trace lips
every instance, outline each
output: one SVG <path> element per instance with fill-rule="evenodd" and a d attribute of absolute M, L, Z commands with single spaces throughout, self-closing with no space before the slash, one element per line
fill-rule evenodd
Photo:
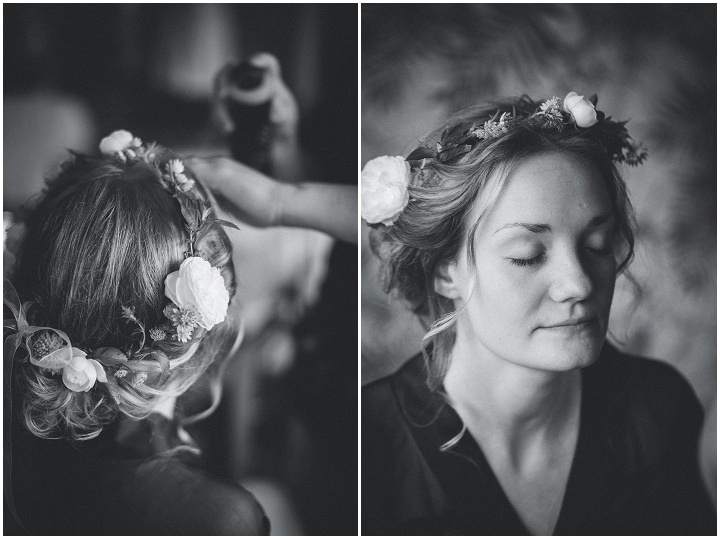
<path fill-rule="evenodd" d="M 579 328 L 590 324 L 595 321 L 595 317 L 589 316 L 584 317 L 569 319 L 555 323 L 545 325 L 540 327 L 543 329 L 553 329 L 570 328 L 577 327 Z"/>

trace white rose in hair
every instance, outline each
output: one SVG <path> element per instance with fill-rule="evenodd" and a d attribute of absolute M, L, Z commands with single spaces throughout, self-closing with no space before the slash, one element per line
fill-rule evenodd
<path fill-rule="evenodd" d="M 133 135 L 129 132 L 125 130 L 117 130 L 101 140 L 99 147 L 102 154 L 107 155 L 112 155 L 116 153 L 122 152 L 132 146 L 134 141 Z"/>
<path fill-rule="evenodd" d="M 74 392 L 85 392 L 92 388 L 97 380 L 107 383 L 107 378 L 105 372 L 101 364 L 96 360 L 87 358 L 85 352 L 73 347 L 73 357 L 69 364 L 63 368 L 63 373 L 62 377 L 64 385 Z"/>
<path fill-rule="evenodd" d="M 382 223 L 388 226 L 392 225 L 409 201 L 408 187 L 410 176 L 410 167 L 403 157 L 397 156 L 381 156 L 367 162 L 361 173 L 361 214 L 364 220 L 370 224 Z"/>
<path fill-rule="evenodd" d="M 595 125 L 598 121 L 595 107 L 592 102 L 575 92 L 569 92 L 565 98 L 563 104 L 563 109 L 572 115 L 578 127 L 587 128 Z"/>
<path fill-rule="evenodd" d="M 184 260 L 178 270 L 168 275 L 165 281 L 165 294 L 178 308 L 194 310 L 199 316 L 198 325 L 208 330 L 225 319 L 229 302 L 229 294 L 225 286 L 224 280 L 218 268 L 212 267 L 209 262 L 199 257 L 189 257 Z"/>

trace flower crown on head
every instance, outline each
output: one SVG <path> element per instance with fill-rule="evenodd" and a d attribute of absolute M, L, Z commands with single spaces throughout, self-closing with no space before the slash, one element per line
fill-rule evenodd
<path fill-rule="evenodd" d="M 391 226 L 400 215 L 409 201 L 408 189 L 411 179 L 411 168 L 422 169 L 434 162 L 443 163 L 464 155 L 478 144 L 491 142 L 502 137 L 514 127 L 520 125 L 532 129 L 558 130 L 572 129 L 580 133 L 591 133 L 607 151 L 611 161 L 635 166 L 641 164 L 647 157 L 647 149 L 632 140 L 625 126 L 627 122 L 615 122 L 596 109 L 597 97 L 593 95 L 590 99 L 571 91 L 562 101 L 557 95 L 545 101 L 531 111 L 523 111 L 513 107 L 512 111 L 497 112 L 481 125 L 473 125 L 465 132 L 460 141 L 449 144 L 436 143 L 434 147 L 427 146 L 416 149 L 406 158 L 399 156 L 382 156 L 368 161 L 361 172 L 361 215 L 368 224 Z"/>
<path fill-rule="evenodd" d="M 160 164 L 155 144 L 144 146 L 141 140 L 125 130 L 117 130 L 100 141 L 100 153 L 109 158 L 116 157 L 124 162 L 140 159 L 161 169 L 159 183 L 178 201 L 188 235 L 188 249 L 178 270 L 171 273 L 165 279 L 165 294 L 169 301 L 163 312 L 168 322 L 148 330 L 152 341 L 174 341 L 186 343 L 192 340 L 199 328 L 208 331 L 225 319 L 230 299 L 221 271 L 198 255 L 194 245 L 198 234 L 205 224 L 211 222 L 237 229 L 233 223 L 211 217 L 211 202 L 203 200 L 195 190 L 195 181 L 188 178 L 182 161 L 176 158 Z M 73 347 L 67 334 L 56 328 L 32 326 L 27 322 L 26 312 L 9 280 L 4 279 L 4 302 L 13 314 L 15 333 L 6 338 L 5 343 L 14 357 L 18 348 L 24 348 L 30 363 L 51 373 L 61 375 L 65 386 L 73 392 L 87 392 L 99 381 L 105 384 L 117 402 L 117 388 L 121 381 L 135 387 L 145 383 L 148 375 L 146 371 L 135 368 L 132 359 L 144 359 L 149 353 L 145 346 L 145 328 L 131 307 L 122 307 L 122 316 L 137 327 L 133 334 L 139 336 L 138 350 L 126 353 L 116 348 L 104 347 L 87 352 Z M 154 354 L 153 358 L 159 362 L 161 384 L 169 375 L 169 360 L 162 354 Z"/>

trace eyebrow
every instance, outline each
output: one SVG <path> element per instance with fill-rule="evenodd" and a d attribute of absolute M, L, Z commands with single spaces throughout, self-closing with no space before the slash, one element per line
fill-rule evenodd
<path fill-rule="evenodd" d="M 494 234 L 506 229 L 520 227 L 537 234 L 551 231 L 551 226 L 547 224 L 527 223 L 521 223 L 511 223 L 504 225 L 495 231 Z M 597 216 L 590 220 L 586 228 L 593 228 L 602 225 L 614 217 L 614 213 L 608 213 L 608 214 Z"/>

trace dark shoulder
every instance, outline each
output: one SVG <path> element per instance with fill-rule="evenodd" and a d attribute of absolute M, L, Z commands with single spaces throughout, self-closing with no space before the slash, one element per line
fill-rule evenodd
<path fill-rule="evenodd" d="M 265 535 L 269 533 L 269 523 L 262 508 L 251 493 L 239 485 L 213 476 L 174 457 L 152 459 L 142 464 L 137 472 L 133 495 L 138 533 L 170 535 Z"/>
<path fill-rule="evenodd" d="M 32 435 L 17 421 L 12 421 L 12 486 L 13 500 L 22 524 L 32 535 L 108 535 L 177 535 L 262 534 L 267 532 L 267 523 L 262 509 L 250 492 L 238 485 L 210 475 L 202 469 L 200 459 L 177 453 L 173 456 L 155 457 L 137 457 L 122 451 L 116 444 L 113 429 L 93 440 L 78 442 L 40 439 Z M 156 438 L 163 436 L 163 429 L 148 433 Z M 83 518 L 72 518 L 81 513 Z"/>
<path fill-rule="evenodd" d="M 437 411 L 437 404 L 427 384 L 427 376 L 423 357 L 419 354 L 407 362 L 395 373 L 364 386 L 362 391 L 361 440 L 362 480 L 362 532 L 367 535 L 395 535 L 400 530 L 408 534 L 407 522 L 423 520 L 423 534 L 434 533 L 425 519 L 434 519 L 442 510 L 446 501 L 445 495 L 424 454 L 417 436 L 418 426 L 431 424 L 427 419 L 432 409 Z M 427 430 L 431 433 L 435 431 L 434 427 Z"/>
<path fill-rule="evenodd" d="M 673 366 L 666 362 L 624 353 L 607 344 L 597 364 L 590 368 L 590 378 L 599 384 L 615 387 L 622 393 L 646 400 L 650 404 L 668 408 L 688 408 L 700 412 L 700 405 L 694 391 L 685 377 Z"/>
<path fill-rule="evenodd" d="M 389 402 L 392 398 L 392 374 L 374 381 L 362 387 L 361 394 L 361 405 L 363 412 L 368 411 L 368 412 L 376 410 L 384 403 Z"/>
<path fill-rule="evenodd" d="M 693 389 L 681 373 L 668 363 L 622 353 L 607 346 L 597 363 L 586 370 L 588 377 L 583 379 L 583 390 L 592 393 L 592 398 L 583 401 L 585 418 L 596 420 L 591 428 L 602 435 L 595 447 L 604 462 L 614 470 L 611 479 L 617 483 L 616 498 L 629 508 L 636 530 L 656 530 L 669 535 L 704 535 L 714 529 L 715 516 L 700 476 L 698 442 L 703 423 L 703 410 Z"/>
<path fill-rule="evenodd" d="M 364 386 L 361 393 L 361 414 L 363 457 L 369 457 L 376 452 L 383 452 L 381 448 L 388 448 L 390 442 L 406 431 L 403 425 L 405 421 L 398 393 L 406 382 L 405 370 L 417 359 L 413 358 L 398 371 Z"/>
<path fill-rule="evenodd" d="M 398 370 L 391 374 L 363 386 L 362 391 L 362 401 L 363 411 L 367 408 L 383 408 L 396 400 L 399 391 L 403 391 L 417 389 L 425 390 L 425 385 L 426 377 L 423 357 L 420 353 L 405 362 Z"/>
<path fill-rule="evenodd" d="M 703 411 L 697 396 L 687 380 L 672 366 L 667 363 L 623 353 L 607 345 L 597 363 L 585 371 L 584 388 L 588 390 L 587 403 L 608 430 L 609 439 L 613 440 L 613 445 L 627 462 L 642 462 L 644 466 L 656 466 L 666 465 L 679 458 L 694 458 L 703 418 Z"/>
<path fill-rule="evenodd" d="M 429 388 L 425 361 L 422 355 L 418 354 L 403 364 L 401 368 L 394 373 L 364 386 L 362 390 L 361 403 L 363 436 L 373 437 L 374 432 L 383 437 L 392 436 L 395 440 L 409 435 L 408 427 L 410 423 L 422 422 L 428 415 L 432 416 L 438 408 L 437 396 Z"/>
<path fill-rule="evenodd" d="M 375 482 L 379 485 L 387 484 L 387 477 L 397 473 L 397 465 L 404 465 L 419 457 L 414 441 L 411 427 L 418 403 L 422 406 L 427 405 L 429 392 L 422 376 L 424 362 L 422 356 L 416 356 L 409 361 L 399 370 L 393 374 L 375 381 L 363 387 L 361 398 L 361 449 L 362 461 L 367 467 L 363 469 L 363 492 L 366 485 Z"/>

